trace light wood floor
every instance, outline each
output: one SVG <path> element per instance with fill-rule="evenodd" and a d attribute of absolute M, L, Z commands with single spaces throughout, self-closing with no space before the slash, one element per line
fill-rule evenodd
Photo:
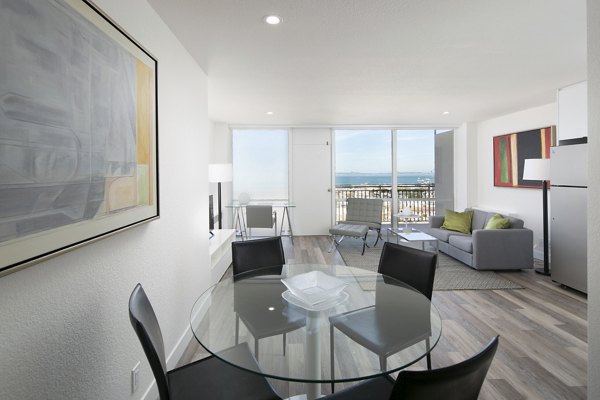
<path fill-rule="evenodd" d="M 520 284 L 525 289 L 513 290 L 487 290 L 435 291 L 432 300 L 440 312 L 443 322 L 442 337 L 432 353 L 432 368 L 445 366 L 461 361 L 478 351 L 496 334 L 500 335 L 500 345 L 481 392 L 480 399 L 585 399 L 587 382 L 587 300 L 584 295 L 553 283 L 550 278 L 539 275 L 532 271 L 502 272 L 504 277 Z M 308 263 L 343 264 L 343 260 L 337 251 L 328 254 L 330 242 L 327 236 L 294 237 L 294 244 L 287 238 L 283 239 L 287 263 Z M 181 363 L 206 356 L 196 343 L 191 343 Z M 295 394 L 294 389 L 284 382 L 271 382 L 281 395 Z M 422 362 L 411 369 L 424 369 L 426 363 Z M 330 393 L 329 385 L 323 385 L 323 394 Z M 336 389 L 344 386 L 336 384 Z"/>

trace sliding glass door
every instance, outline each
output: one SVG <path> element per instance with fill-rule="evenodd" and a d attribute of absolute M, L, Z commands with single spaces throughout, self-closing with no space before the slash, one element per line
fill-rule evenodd
<path fill-rule="evenodd" d="M 336 221 L 345 220 L 346 216 L 346 199 L 351 198 L 376 198 L 391 199 L 392 171 L 392 154 L 391 150 L 392 136 L 392 130 L 378 130 L 355 129 L 351 130 L 334 130 L 335 142 L 335 182 L 336 188 L 335 195 L 335 211 Z M 390 212 L 390 201 L 385 201 L 383 219 L 389 222 L 391 217 Z"/>
<path fill-rule="evenodd" d="M 344 220 L 346 199 L 351 197 L 384 199 L 383 222 L 393 224 L 397 222 L 394 215 L 404 208 L 410 208 L 414 214 L 418 215 L 417 222 L 427 222 L 436 212 L 436 182 L 443 182 L 435 179 L 439 173 L 443 176 L 444 198 L 450 200 L 453 196 L 453 186 L 450 178 L 452 174 L 452 131 L 444 130 L 443 140 L 436 139 L 440 132 L 433 129 L 354 129 L 350 130 L 334 130 L 335 142 L 336 221 Z"/>
<path fill-rule="evenodd" d="M 397 195 L 393 209 L 400 210 L 410 209 L 412 213 L 418 216 L 414 221 L 427 222 L 430 216 L 435 214 L 435 138 L 435 130 L 428 130 L 400 129 L 395 131 L 396 136 L 395 145 L 397 179 L 396 184 Z"/>

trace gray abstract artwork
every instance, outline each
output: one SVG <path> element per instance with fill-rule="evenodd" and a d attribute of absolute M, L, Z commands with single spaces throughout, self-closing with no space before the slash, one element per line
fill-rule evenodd
<path fill-rule="evenodd" d="M 0 0 L 0 243 L 55 228 L 100 217 L 107 212 L 104 205 L 107 179 L 136 176 L 136 59 L 132 54 L 62 1 L 20 0 Z"/>

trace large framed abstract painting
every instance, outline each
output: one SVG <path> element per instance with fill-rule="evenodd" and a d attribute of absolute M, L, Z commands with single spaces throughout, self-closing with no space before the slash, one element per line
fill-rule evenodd
<path fill-rule="evenodd" d="M 523 180 L 524 160 L 529 159 L 550 158 L 550 147 L 555 145 L 556 140 L 555 129 L 554 125 L 549 127 L 501 135 L 493 137 L 494 161 L 494 186 L 522 188 L 542 188 L 542 181 L 533 181 Z"/>
<path fill-rule="evenodd" d="M 85 0 L 0 0 L 0 276 L 106 236 L 159 217 L 157 145 L 157 61 L 98 9 Z"/>

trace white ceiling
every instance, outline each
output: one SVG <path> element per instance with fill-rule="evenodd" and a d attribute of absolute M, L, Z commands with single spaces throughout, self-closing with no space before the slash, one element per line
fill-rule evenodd
<path fill-rule="evenodd" d="M 234 124 L 283 125 L 456 125 L 465 121 L 476 121 L 553 102 L 558 88 L 586 79 L 586 0 L 226 0 L 148 0 L 209 76 L 209 118 Z M 277 26 L 266 25 L 262 18 L 269 14 L 281 15 L 283 23 Z"/>

